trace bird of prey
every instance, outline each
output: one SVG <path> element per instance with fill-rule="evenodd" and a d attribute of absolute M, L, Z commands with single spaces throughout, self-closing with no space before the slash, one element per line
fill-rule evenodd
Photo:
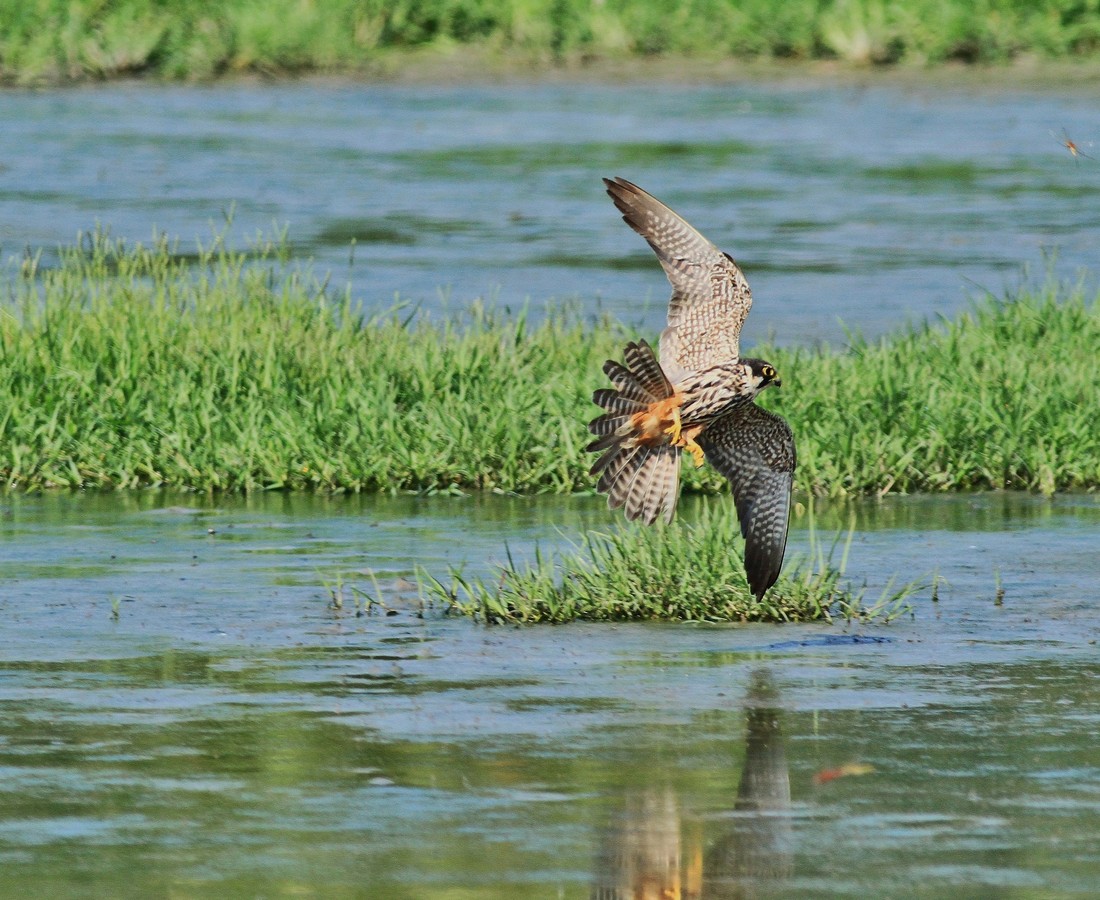
<path fill-rule="evenodd" d="M 673 287 L 666 328 L 659 338 L 659 358 L 645 340 L 627 344 L 623 363 L 608 359 L 603 368 L 614 387 L 596 390 L 592 400 L 605 411 L 587 426 L 596 437 L 586 450 L 603 453 L 591 468 L 612 509 L 625 507 L 626 518 L 650 525 L 660 516 L 671 522 L 678 498 L 681 451 L 689 452 L 698 468 L 705 458 L 729 480 L 745 544 L 745 567 L 751 590 L 759 601 L 779 576 L 785 550 L 795 458 L 794 436 L 784 419 L 755 405 L 757 392 L 782 382 L 773 366 L 761 359 L 740 357 L 739 334 L 752 302 L 750 287 L 736 263 L 673 211 L 630 181 L 604 179 L 607 191 L 626 222 L 650 244 Z"/>

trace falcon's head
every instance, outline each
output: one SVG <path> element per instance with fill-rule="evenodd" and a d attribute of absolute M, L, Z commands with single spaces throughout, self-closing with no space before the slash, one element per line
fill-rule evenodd
<path fill-rule="evenodd" d="M 770 385 L 781 387 L 782 382 L 775 368 L 769 363 L 763 360 L 754 358 L 742 359 L 743 364 L 749 367 L 750 373 L 749 381 L 757 393 Z"/>

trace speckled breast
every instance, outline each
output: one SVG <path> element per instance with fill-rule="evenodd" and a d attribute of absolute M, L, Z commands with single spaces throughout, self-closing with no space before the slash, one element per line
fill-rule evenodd
<path fill-rule="evenodd" d="M 720 417 L 736 406 L 751 401 L 758 391 L 752 384 L 749 367 L 737 362 L 716 365 L 692 374 L 676 385 L 676 390 L 684 393 L 685 397 L 681 410 L 681 421 L 684 426 L 707 424 Z"/>

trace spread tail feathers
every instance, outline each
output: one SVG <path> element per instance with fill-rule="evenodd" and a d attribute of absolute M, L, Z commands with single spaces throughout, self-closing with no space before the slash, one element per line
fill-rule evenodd
<path fill-rule="evenodd" d="M 623 507 L 628 520 L 641 519 L 645 525 L 651 524 L 661 515 L 669 523 L 674 515 L 679 489 L 680 449 L 667 442 L 644 441 L 634 419 L 637 414 L 646 412 L 650 406 L 673 396 L 674 391 L 652 349 L 645 341 L 627 344 L 624 356 L 626 365 L 610 360 L 603 367 L 615 388 L 596 390 L 592 400 L 607 412 L 589 423 L 589 431 L 598 437 L 585 448 L 593 452 L 604 451 L 591 470 L 591 474 L 598 475 L 597 490 L 607 494 L 610 509 Z"/>

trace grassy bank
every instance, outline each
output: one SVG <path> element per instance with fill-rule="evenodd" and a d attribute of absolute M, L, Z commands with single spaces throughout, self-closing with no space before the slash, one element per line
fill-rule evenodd
<path fill-rule="evenodd" d="M 671 54 L 715 58 L 839 59 L 855 63 L 998 62 L 1023 56 L 1058 59 L 1095 56 L 1100 50 L 1100 19 L 1095 4 L 1073 0 L 982 0 L 794 0 L 779 5 L 766 0 L 688 0 L 671 7 L 653 0 L 357 0 L 231 0 L 215 5 L 203 0 L 33 0 L 0 0 L 0 79 L 9 83 L 60 82 L 141 74 L 167 78 L 203 79 L 233 73 L 369 72 L 383 70 L 392 54 L 425 48 L 448 51 L 460 46 L 475 48 L 486 57 L 511 54 L 548 65 L 592 59 Z"/>
<path fill-rule="evenodd" d="M 572 492 L 591 489 L 585 423 L 596 413 L 588 398 L 605 381 L 600 365 L 630 337 L 612 323 L 587 328 L 565 313 L 535 324 L 476 309 L 450 321 L 403 320 L 400 313 L 364 319 L 352 301 L 282 267 L 278 243 L 262 246 L 249 256 L 216 248 L 183 259 L 166 240 L 149 247 L 127 247 L 91 235 L 49 271 L 37 271 L 33 259 L 7 271 L 0 308 L 0 481 L 15 488 L 164 485 L 200 490 L 312 489 L 349 491 L 491 489 L 520 492 Z M 798 489 L 819 494 L 1002 488 L 1042 491 L 1100 487 L 1100 431 L 1095 426 L 1095 352 L 1100 343 L 1100 307 L 1073 290 L 1051 286 L 1004 301 L 985 299 L 956 321 L 855 345 L 846 352 L 756 348 L 778 365 L 785 386 L 764 399 L 792 422 L 799 451 Z M 708 467 L 687 473 L 688 489 L 710 492 L 724 484 Z"/>

